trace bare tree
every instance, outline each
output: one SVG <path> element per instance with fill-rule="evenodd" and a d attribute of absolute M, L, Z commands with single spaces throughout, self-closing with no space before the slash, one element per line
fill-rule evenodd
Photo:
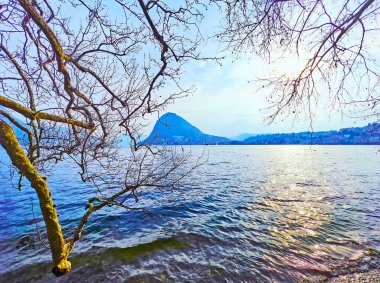
<path fill-rule="evenodd" d="M 172 187 L 193 168 L 183 169 L 184 156 L 171 151 L 151 148 L 139 144 L 145 114 L 158 112 L 170 102 L 188 92 L 179 85 L 182 67 L 188 60 L 201 59 L 198 51 L 202 38 L 198 26 L 208 5 L 192 0 L 166 2 L 162 1 L 125 0 L 95 1 L 71 0 L 55 3 L 44 0 L 10 0 L 0 6 L 0 141 L 19 174 L 19 189 L 25 177 L 37 193 L 45 223 L 53 262 L 53 273 L 58 276 L 69 272 L 71 268 L 68 258 L 91 214 L 106 206 L 117 206 L 129 209 L 139 209 L 129 203 L 138 200 L 139 189 Z M 225 13 L 224 30 L 218 35 L 233 50 L 238 52 L 250 50 L 270 60 L 273 50 L 309 55 L 306 64 L 295 77 L 284 76 L 267 78 L 267 84 L 273 88 L 273 113 L 270 120 L 284 113 L 297 113 L 303 104 L 310 110 L 312 102 L 316 103 L 321 92 L 328 90 L 333 105 L 357 105 L 363 115 L 379 115 L 379 73 L 373 40 L 378 32 L 377 18 L 380 6 L 379 2 L 372 0 L 340 0 L 333 3 L 320 0 L 239 0 L 211 0 Z M 49 170 L 54 169 L 54 164 L 65 159 L 71 160 L 79 167 L 82 180 L 91 183 L 98 193 L 87 201 L 85 214 L 70 238 L 64 238 L 45 174 Z M 121 134 L 127 135 L 132 143 L 130 153 L 123 157 L 118 149 L 118 140 Z M 174 90 L 168 95 L 160 97 L 164 88 Z M 13 128 L 18 128 L 24 135 L 15 135 Z"/>
<path fill-rule="evenodd" d="M 0 142 L 19 174 L 19 189 L 21 189 L 22 179 L 26 178 L 37 193 L 42 214 L 45 222 L 53 263 L 52 271 L 57 277 L 66 273 L 72 268 L 68 258 L 91 214 L 106 206 L 117 206 L 129 209 L 139 209 L 129 203 L 138 200 L 139 190 L 150 188 L 162 189 L 175 186 L 194 167 L 184 168 L 184 154 L 164 149 L 150 148 L 139 144 L 141 130 L 144 126 L 144 115 L 160 111 L 165 105 L 190 91 L 178 85 L 182 65 L 189 59 L 199 59 L 198 46 L 201 39 L 197 24 L 202 18 L 200 11 L 204 7 L 195 1 L 183 1 L 179 4 L 169 6 L 158 1 L 124 1 L 120 0 L 91 2 L 76 0 L 55 3 L 44 0 L 12 0 L 0 5 L 0 89 Z M 86 203 L 86 212 L 70 238 L 64 237 L 45 173 L 54 168 L 54 164 L 63 160 L 71 160 L 79 167 L 82 180 L 91 183 L 98 193 Z M 121 134 L 128 136 L 131 142 L 131 149 L 126 156 L 118 149 L 118 141 Z M 161 97 L 159 90 L 164 88 L 166 83 L 172 91 L 170 95 Z M 13 128 L 18 128 L 24 135 L 15 135 Z M 183 37 L 185 31 L 192 36 Z"/>
<path fill-rule="evenodd" d="M 241 1 L 229 0 L 214 0 L 225 15 L 224 29 L 218 36 L 234 51 L 239 53 L 250 51 L 270 61 L 274 57 L 285 54 L 305 59 L 305 65 L 295 74 L 269 75 L 262 79 L 263 87 L 272 88 L 272 93 L 268 99 L 273 111 L 269 121 L 281 115 L 298 115 L 303 108 L 312 119 L 312 110 L 317 104 L 321 95 L 328 97 L 331 109 L 346 112 L 346 107 L 349 114 L 359 117 L 374 117 L 378 119 L 380 112 L 378 48 L 379 44 L 379 16 L 380 2 L 372 0 L 341 0 L 337 1 L 309 0 L 245 0 Z"/>

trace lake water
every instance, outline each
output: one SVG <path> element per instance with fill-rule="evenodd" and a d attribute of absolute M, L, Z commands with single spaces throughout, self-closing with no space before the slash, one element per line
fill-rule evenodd
<path fill-rule="evenodd" d="M 147 212 L 127 212 L 121 209 L 110 209 L 94 214 L 83 237 L 75 248 L 72 258 L 73 271 L 59 280 L 49 273 L 50 252 L 39 241 L 36 224 L 43 233 L 43 225 L 34 191 L 26 187 L 21 193 L 10 185 L 8 172 L 2 164 L 0 178 L 1 195 L 0 204 L 0 282 L 23 282 L 30 281 L 53 282 L 154 282 L 158 281 L 181 282 L 295 282 L 306 281 L 315 282 L 328 280 L 339 282 L 350 279 L 360 282 L 363 274 L 369 281 L 380 282 L 380 163 L 379 148 L 374 146 L 208 146 L 208 163 L 199 168 L 192 177 L 184 181 L 180 190 L 173 192 L 148 194 L 142 204 L 148 208 Z M 85 203 L 92 191 L 72 176 L 77 171 L 66 164 L 59 164 L 49 181 L 65 232 L 73 230 L 84 210 Z M 192 147 L 193 154 L 201 154 L 203 147 Z"/>

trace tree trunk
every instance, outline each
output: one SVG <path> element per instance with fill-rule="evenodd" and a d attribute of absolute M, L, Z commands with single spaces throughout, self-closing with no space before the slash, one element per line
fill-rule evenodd
<path fill-rule="evenodd" d="M 14 166 L 19 169 L 21 174 L 25 176 L 30 181 L 31 185 L 35 190 L 38 196 L 41 211 L 46 225 L 47 235 L 52 255 L 53 265 L 52 271 L 56 276 L 60 276 L 70 271 L 71 265 L 67 259 L 69 254 L 69 250 L 66 246 L 66 244 L 62 234 L 62 230 L 59 222 L 57 213 L 51 197 L 51 193 L 47 184 L 46 178 L 41 176 L 31 163 L 18 141 L 11 126 L 2 120 L 0 118 L 0 144 L 4 147 Z"/>

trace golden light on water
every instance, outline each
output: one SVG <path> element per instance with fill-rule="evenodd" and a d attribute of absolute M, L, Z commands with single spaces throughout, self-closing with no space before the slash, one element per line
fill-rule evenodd
<path fill-rule="evenodd" d="M 333 197 L 337 194 L 329 185 L 326 180 L 320 178 L 319 173 L 313 167 L 313 161 L 314 151 L 306 149 L 300 154 L 293 154 L 292 150 L 299 152 L 299 148 L 286 148 L 286 152 L 278 152 L 278 154 L 292 156 L 292 160 L 287 160 L 287 165 L 281 164 L 274 164 L 271 168 L 272 171 L 267 180 L 260 190 L 261 190 L 264 196 L 259 204 L 251 204 L 262 211 L 270 211 L 274 221 L 269 230 L 275 240 L 280 242 L 287 247 L 291 243 L 296 244 L 302 237 L 317 237 L 321 226 L 331 221 L 331 213 L 334 208 L 331 202 L 325 200 L 326 198 Z M 301 168 L 299 164 L 303 165 Z M 285 147 L 281 149 L 285 150 Z"/>
<path fill-rule="evenodd" d="M 272 196 L 264 199 L 260 203 L 251 204 L 251 209 L 261 210 L 266 213 L 269 211 L 272 216 L 273 224 L 268 228 L 274 240 L 281 243 L 281 245 L 287 246 L 295 244 L 304 237 L 317 237 L 319 234 L 319 229 L 323 224 L 328 223 L 331 219 L 331 211 L 334 207 L 329 203 L 323 201 L 324 197 L 333 194 L 328 186 L 321 187 L 302 187 L 301 183 L 295 184 L 295 183 L 282 188 L 266 186 L 262 187 L 267 193 L 270 192 Z"/>
<path fill-rule="evenodd" d="M 312 243 L 318 242 L 324 225 L 328 225 L 332 220 L 332 213 L 335 207 L 328 199 L 336 196 L 335 190 L 324 180 L 320 178 L 319 173 L 313 167 L 313 151 L 308 149 L 299 155 L 299 149 L 294 148 L 298 153 L 294 155 L 292 152 L 293 148 L 290 147 L 284 152 L 280 151 L 276 154 L 295 157 L 290 160 L 286 160 L 287 164 L 281 163 L 273 164 L 270 170 L 267 180 L 259 189 L 261 197 L 248 205 L 248 209 L 253 210 L 260 215 L 262 221 L 268 224 L 268 244 L 280 247 L 280 250 L 285 250 L 292 251 L 292 254 L 277 252 L 269 252 L 263 255 L 263 259 L 270 262 L 275 266 L 280 263 L 291 268 L 302 271 L 302 270 L 315 271 L 321 273 L 327 273 L 331 272 L 330 267 L 317 261 L 323 255 L 319 249 L 321 247 Z M 305 258 L 311 254 L 315 254 L 316 260 L 311 261 Z M 301 272 L 298 276 L 302 277 Z M 303 164 L 302 168 L 299 164 Z"/>
<path fill-rule="evenodd" d="M 266 245 L 261 257 L 271 271 L 286 281 L 284 270 L 290 278 L 302 280 L 311 280 L 311 275 L 316 281 L 333 276 L 336 270 L 349 270 L 358 266 L 363 262 L 370 260 L 371 250 L 361 232 L 347 229 L 345 220 L 351 219 L 350 215 L 343 215 L 338 213 L 342 208 L 349 211 L 354 209 L 355 197 L 345 191 L 347 187 L 335 182 L 329 181 L 329 174 L 336 170 L 343 171 L 341 167 L 327 166 L 320 162 L 322 148 L 302 147 L 276 147 L 271 154 L 270 166 L 266 167 L 265 179 L 258 181 L 252 201 L 246 206 L 248 215 L 252 215 L 251 222 L 246 221 L 243 226 L 254 231 L 258 226 L 265 235 Z M 346 198 L 353 198 L 351 203 L 347 204 Z M 354 188 L 360 184 L 350 183 Z M 282 269 L 282 274 L 276 271 Z"/>

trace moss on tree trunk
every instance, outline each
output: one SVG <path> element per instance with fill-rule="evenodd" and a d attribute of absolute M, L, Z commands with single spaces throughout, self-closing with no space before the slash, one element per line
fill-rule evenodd
<path fill-rule="evenodd" d="M 4 147 L 14 166 L 19 169 L 20 173 L 26 177 L 30 181 L 31 185 L 36 191 L 39 201 L 41 211 L 46 225 L 47 235 L 52 255 L 53 265 L 52 271 L 56 276 L 60 276 L 70 271 L 71 265 L 67 259 L 69 254 L 69 250 L 67 247 L 64 239 L 56 210 L 52 200 L 51 193 L 45 178 L 41 176 L 31 163 L 18 141 L 11 126 L 2 120 L 0 118 L 0 144 Z"/>

